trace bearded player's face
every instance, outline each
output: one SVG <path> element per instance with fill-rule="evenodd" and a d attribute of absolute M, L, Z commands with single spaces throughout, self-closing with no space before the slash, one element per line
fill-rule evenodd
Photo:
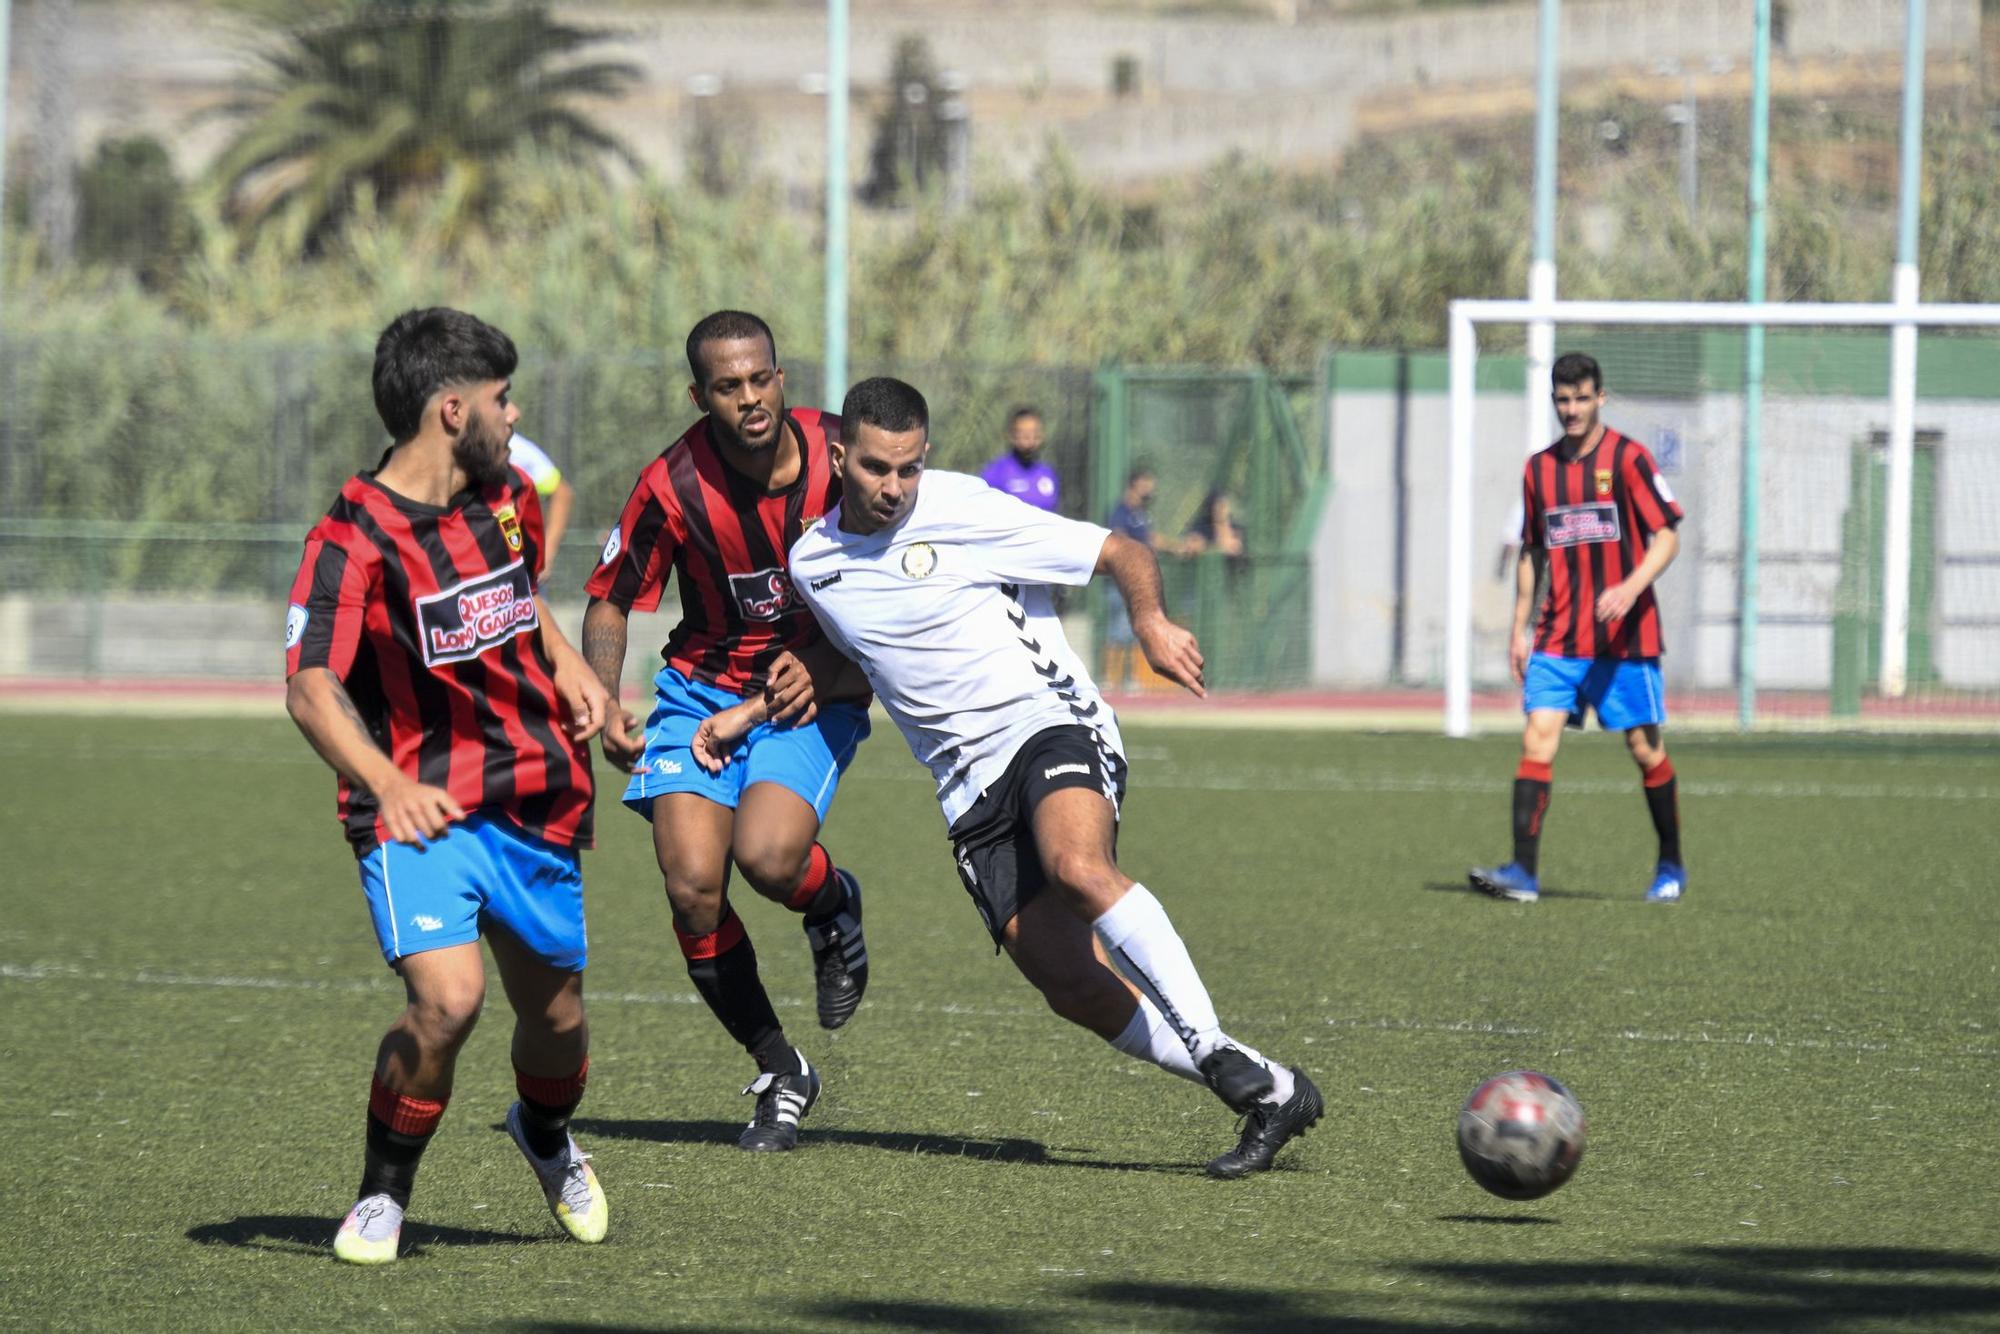
<path fill-rule="evenodd" d="M 505 480 L 508 474 L 513 427 L 519 416 L 519 408 L 508 400 L 510 381 L 491 381 L 468 387 L 464 395 L 465 421 L 453 443 L 453 459 L 474 487 L 483 489 Z"/>
<path fill-rule="evenodd" d="M 773 448 L 778 442 L 785 412 L 784 373 L 776 364 L 771 342 L 758 335 L 745 338 L 712 340 L 701 345 L 700 353 L 705 375 L 703 383 L 690 385 L 689 394 L 695 406 L 709 414 L 718 443 L 754 452 Z"/>
<path fill-rule="evenodd" d="M 1604 400 L 1604 393 L 1591 380 L 1578 384 L 1559 384 L 1555 386 L 1552 398 L 1554 408 L 1567 439 L 1578 442 L 1585 440 L 1596 429 Z"/>

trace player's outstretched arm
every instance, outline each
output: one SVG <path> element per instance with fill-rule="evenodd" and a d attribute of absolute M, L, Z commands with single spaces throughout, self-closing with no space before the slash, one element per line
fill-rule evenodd
<path fill-rule="evenodd" d="M 554 669 L 554 684 L 570 716 L 571 733 L 576 740 L 586 741 L 601 732 L 609 717 L 610 696 L 589 665 L 561 633 L 555 617 L 544 600 L 538 594 L 536 602 L 540 617 L 540 639 Z"/>
<path fill-rule="evenodd" d="M 621 685 L 628 629 L 626 609 L 594 597 L 587 607 L 582 629 L 582 657 L 609 696 L 600 740 L 606 760 L 624 773 L 634 771 L 644 752 L 644 737 L 636 718 L 622 706 Z"/>
<path fill-rule="evenodd" d="M 1154 670 L 1201 697 L 1207 696 L 1203 676 L 1204 661 L 1194 634 L 1169 620 L 1164 609 L 1163 587 L 1157 558 L 1147 546 L 1116 533 L 1108 534 L 1099 555 L 1095 573 L 1111 575 L 1126 604 L 1133 632 L 1145 657 Z"/>
<path fill-rule="evenodd" d="M 287 679 L 287 711 L 317 752 L 349 782 L 375 795 L 385 828 L 394 841 L 415 845 L 442 835 L 451 822 L 465 817 L 465 810 L 442 789 L 417 782 L 403 773 L 375 742 L 339 678 L 326 667 L 306 667 Z"/>

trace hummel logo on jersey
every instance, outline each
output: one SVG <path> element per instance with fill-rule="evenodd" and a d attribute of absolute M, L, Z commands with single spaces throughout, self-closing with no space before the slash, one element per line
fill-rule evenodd
<path fill-rule="evenodd" d="M 811 581 L 810 586 L 812 591 L 819 592 L 841 581 L 842 573 L 838 571 L 830 575 Z"/>
<path fill-rule="evenodd" d="M 1081 763 L 1070 763 L 1048 767 L 1044 772 L 1044 779 L 1047 780 L 1063 774 L 1075 774 L 1088 775 L 1094 772 L 1089 764 Z"/>
<path fill-rule="evenodd" d="M 677 761 L 670 758 L 662 758 L 655 761 L 652 766 L 655 773 L 662 775 L 677 775 L 683 773 L 683 766 Z"/>
<path fill-rule="evenodd" d="M 800 605 L 787 573 L 773 567 L 745 574 L 730 573 L 729 579 L 731 590 L 736 599 L 740 613 L 747 619 L 757 621 L 774 621 Z"/>
<path fill-rule="evenodd" d="M 443 921 L 435 916 L 424 914 L 416 914 L 412 920 L 412 924 L 422 931 L 429 932 L 440 930 L 444 927 Z"/>

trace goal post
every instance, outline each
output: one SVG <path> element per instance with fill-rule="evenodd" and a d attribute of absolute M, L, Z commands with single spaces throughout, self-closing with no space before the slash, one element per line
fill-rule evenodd
<path fill-rule="evenodd" d="M 1701 596 L 1701 662 L 1692 676 L 1671 658 L 1691 647 L 1669 643 L 1669 691 L 1701 696 L 1712 714 L 1734 693 L 1736 726 L 1755 725 L 1759 697 L 1778 702 L 1778 721 L 1847 720 L 1886 708 L 1905 726 L 1922 720 L 1900 702 L 1913 690 L 1951 716 L 2000 729 L 2000 304 L 1731 303 L 1461 299 L 1449 304 L 1449 408 L 1445 500 L 1444 727 L 1451 737 L 1473 732 L 1475 685 L 1503 686 L 1487 663 L 1501 589 L 1479 585 L 1477 545 L 1491 519 L 1518 495 L 1520 432 L 1480 420 L 1520 409 L 1480 386 L 1481 333 L 1553 322 L 1561 345 L 1600 355 L 1610 396 L 1606 420 L 1651 445 L 1646 421 L 1620 423 L 1636 398 L 1673 406 L 1675 443 L 1706 482 L 1689 517 L 1702 534 L 1691 573 L 1668 572 Z M 1747 417 L 1741 340 L 1752 326 L 1771 331 L 1773 370 L 1757 421 Z M 1777 494 L 1761 460 L 1766 437 L 1778 445 Z M 1759 611 L 1765 586 L 1781 596 L 1776 611 Z M 1775 535 L 1759 521 L 1768 511 L 1780 530 Z M 1760 621 L 1774 632 L 1760 643 Z"/>

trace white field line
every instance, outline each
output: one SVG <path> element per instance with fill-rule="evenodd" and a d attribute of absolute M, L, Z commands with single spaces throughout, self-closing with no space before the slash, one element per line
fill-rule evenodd
<path fill-rule="evenodd" d="M 1671 1032 L 1622 1026 L 1603 1034 L 1558 1034 L 1544 1028 L 1481 1020 L 1432 1020 L 1335 1016 L 1316 1021 L 1319 1028 L 1356 1032 L 1403 1032 L 1452 1036 L 1549 1039 L 1567 1044 L 1596 1040 L 1759 1049 L 1907 1052 L 1925 1045 L 1909 1040 L 1843 1035 L 1786 1037 L 1769 1031 L 1728 1032 L 1712 1026 Z M 27 983 L 105 983 L 141 987 L 380 995 L 386 998 L 402 995 L 402 985 L 389 979 L 303 979 L 233 975 L 199 975 L 143 968 L 126 971 L 91 969 L 72 964 L 43 962 L 30 964 L 0 963 L 0 980 Z M 940 1016 L 1044 1025 L 1051 1019 L 1041 1007 L 983 1007 L 944 1003 L 877 1001 L 868 1002 L 869 1007 L 899 1014 Z M 587 992 L 587 1003 L 600 1005 L 695 1006 L 703 1003 L 695 992 Z M 2000 1047 L 1975 1044 L 1930 1050 L 1935 1054 L 2000 1058 Z M 803 1009 L 805 1000 L 772 998 L 776 1006 Z"/>
<path fill-rule="evenodd" d="M 1496 795 L 1510 792 L 1512 780 L 1503 773 L 1485 774 L 1414 772 L 1404 769 L 1364 772 L 1341 768 L 1268 766 L 1254 768 L 1188 765 L 1148 754 L 1151 748 L 1136 748 L 1132 788 L 1214 792 Z M 1682 777 L 1679 788 L 1684 796 L 1703 798 L 1762 798 L 1784 800 L 1902 800 L 1983 802 L 2000 800 L 2000 783 L 1713 781 Z M 136 745 L 108 750 L 64 750 L 63 759 L 123 763 L 133 759 L 202 760 L 321 768 L 323 763 L 302 747 L 295 753 L 216 747 Z M 915 785 L 928 780 L 914 765 L 892 769 L 869 763 L 848 772 L 843 782 Z M 1638 786 L 1632 780 L 1560 779 L 1560 790 L 1567 795 L 1628 795 Z M 0 739 L 0 759 L 42 757 L 46 749 Z M 602 787 L 608 792 L 614 780 L 607 774 Z"/>

